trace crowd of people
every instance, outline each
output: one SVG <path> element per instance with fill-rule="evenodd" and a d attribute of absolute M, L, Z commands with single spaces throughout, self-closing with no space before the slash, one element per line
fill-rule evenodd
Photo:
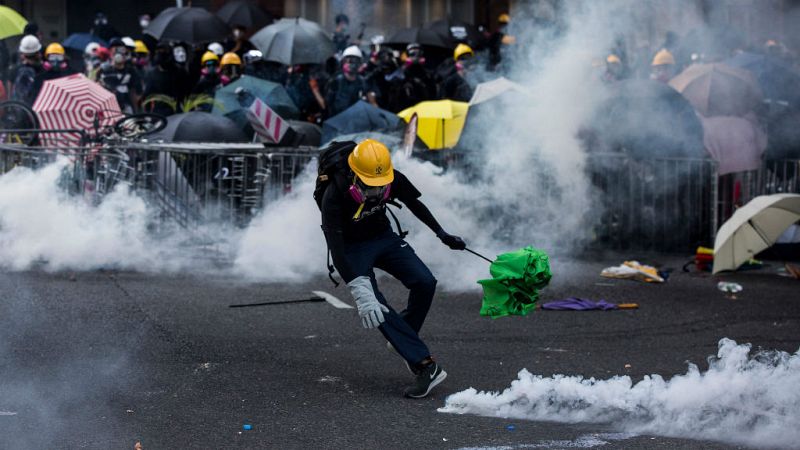
<path fill-rule="evenodd" d="M 503 29 L 510 19 L 506 13 L 499 17 L 499 29 L 493 34 L 486 33 L 478 48 L 462 43 L 449 53 L 438 52 L 435 58 L 427 58 L 425 46 L 411 42 L 403 48 L 383 46 L 381 37 L 373 38 L 368 44 L 347 34 L 348 16 L 341 14 L 336 17 L 336 30 L 331 36 L 337 51 L 323 64 L 284 65 L 267 60 L 245 37 L 246 30 L 236 26 L 228 41 L 197 44 L 178 42 L 159 42 L 144 33 L 136 37 L 120 36 L 102 13 L 98 13 L 90 33 L 107 41 L 107 47 L 91 41 L 84 49 L 82 64 L 69 58 L 70 54 L 60 42 L 44 43 L 35 23 L 28 23 L 15 56 L 0 57 L 0 65 L 11 67 L 4 72 L 3 96 L 32 106 L 44 81 L 81 72 L 115 94 L 123 112 L 152 112 L 168 115 L 178 112 L 176 106 L 195 95 L 213 97 L 216 91 L 244 75 L 256 77 L 283 85 L 301 113 L 301 119 L 319 123 L 341 112 L 359 100 L 365 100 L 388 111 L 397 112 L 425 100 L 446 99 L 469 101 L 473 88 L 467 81 L 466 73 L 476 64 L 476 50 L 488 48 L 489 61 L 496 65 L 500 57 Z M 211 110 L 212 101 L 194 103 L 193 109 Z M 150 16 L 141 16 L 142 30 L 149 24 Z"/>

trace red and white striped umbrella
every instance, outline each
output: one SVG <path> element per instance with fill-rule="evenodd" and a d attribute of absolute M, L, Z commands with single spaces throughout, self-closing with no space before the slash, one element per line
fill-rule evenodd
<path fill-rule="evenodd" d="M 101 126 L 110 126 L 121 117 L 120 108 L 114 94 L 108 91 L 98 84 L 90 80 L 81 73 L 56 79 L 45 81 L 41 90 L 33 106 L 39 120 L 41 128 L 46 130 L 67 129 L 92 130 L 96 114 L 100 118 L 99 122 Z M 63 147 L 78 144 L 81 136 L 77 133 L 42 133 L 40 136 L 42 141 L 51 145 Z"/>

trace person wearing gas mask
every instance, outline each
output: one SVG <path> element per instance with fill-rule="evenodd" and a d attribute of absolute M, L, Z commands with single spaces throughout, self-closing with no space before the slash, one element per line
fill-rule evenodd
<path fill-rule="evenodd" d="M 150 52 L 148 48 L 142 40 L 134 40 L 135 44 L 132 63 L 139 70 L 142 77 L 150 68 Z"/>
<path fill-rule="evenodd" d="M 362 67 L 363 54 L 357 46 L 350 46 L 343 51 L 341 62 L 341 73 L 329 81 L 326 88 L 325 101 L 326 112 L 328 117 L 335 116 L 360 100 L 365 99 L 377 107 L 375 92 L 370 90 L 366 80 L 359 72 Z"/>
<path fill-rule="evenodd" d="M 201 59 L 201 63 L 202 67 L 200 72 L 201 76 L 192 91 L 193 94 L 204 94 L 213 98 L 216 91 L 222 84 L 222 78 L 219 65 L 220 61 L 216 54 L 206 50 Z M 212 110 L 211 105 L 202 105 L 199 110 L 206 111 Z"/>
<path fill-rule="evenodd" d="M 663 49 L 656 53 L 652 61 L 650 78 L 654 80 L 665 84 L 669 82 L 669 80 L 675 76 L 675 65 L 676 65 L 674 57 L 670 51 Z"/>
<path fill-rule="evenodd" d="M 99 83 L 108 90 L 116 95 L 121 110 L 126 113 L 132 113 L 137 110 L 142 88 L 141 80 L 137 72 L 129 63 L 130 53 L 128 48 L 122 40 L 118 38 L 113 38 L 109 44 L 109 48 L 112 55 L 110 62 L 102 66 L 98 78 Z"/>
<path fill-rule="evenodd" d="M 246 52 L 243 58 L 244 62 L 243 74 L 256 77 L 283 85 L 286 84 L 288 75 L 286 66 L 280 63 L 264 60 L 262 52 L 258 50 L 251 50 Z"/>
<path fill-rule="evenodd" d="M 98 12 L 95 17 L 90 33 L 103 39 L 104 41 L 109 42 L 114 38 L 120 36 L 120 34 L 114 27 L 110 25 L 107 16 L 102 12 Z"/>
<path fill-rule="evenodd" d="M 75 72 L 69 65 L 66 56 L 64 47 L 59 43 L 51 43 L 46 48 L 44 54 L 44 60 L 42 66 L 43 71 L 38 74 L 35 81 L 34 90 L 38 92 L 40 91 L 45 81 L 55 79 L 74 74 Z"/>
<path fill-rule="evenodd" d="M 255 48 L 247 38 L 247 28 L 238 25 L 233 27 L 232 34 L 232 39 L 229 39 L 226 43 L 225 48 L 228 49 L 227 52 L 233 52 L 240 56 L 244 55 L 246 52 Z"/>
<path fill-rule="evenodd" d="M 396 113 L 402 110 L 406 102 L 402 87 L 405 79 L 403 69 L 400 65 L 398 58 L 393 50 L 389 48 L 381 48 L 378 52 L 375 62 L 376 68 L 367 78 L 368 84 L 374 88 L 377 103 L 380 108 Z"/>
<path fill-rule="evenodd" d="M 168 105 L 162 102 L 147 101 L 152 95 L 165 95 L 173 98 L 178 105 L 183 101 L 188 92 L 188 75 L 174 63 L 173 49 L 166 43 L 157 45 L 152 59 L 153 67 L 146 75 L 143 96 L 143 106 L 146 111 L 168 116 L 176 112 Z"/>
<path fill-rule="evenodd" d="M 474 53 L 471 47 L 462 43 L 455 48 L 453 58 L 455 62 L 454 70 L 450 74 L 444 81 L 442 88 L 442 98 L 458 101 L 469 102 L 474 91 L 466 79 L 466 75 L 473 63 Z"/>
<path fill-rule="evenodd" d="M 242 62 L 240 58 L 236 53 L 229 52 L 224 54 L 220 61 L 220 66 L 221 72 L 220 81 L 222 86 L 225 86 L 230 83 L 239 79 L 242 73 Z"/>
<path fill-rule="evenodd" d="M 393 232 L 387 213 L 387 203 L 401 202 L 439 237 L 443 244 L 454 250 L 465 250 L 466 244 L 460 237 L 447 233 L 420 199 L 421 194 L 405 175 L 393 168 L 390 153 L 385 145 L 375 140 L 367 139 L 357 143 L 337 143 L 323 151 L 319 161 L 327 161 L 320 169 L 326 178 L 320 177 L 315 194 L 321 213 L 322 229 L 335 267 L 349 288 L 363 327 L 369 329 L 378 329 L 388 341 L 388 346 L 400 355 L 415 378 L 415 382 L 404 391 L 404 395 L 411 398 L 423 398 L 448 375 L 434 360 L 429 349 L 419 336 L 433 299 L 437 282 L 431 272 L 401 235 Z M 409 291 L 406 308 L 398 313 L 392 308 L 379 290 L 374 268 L 380 269 L 399 280 Z"/>
<path fill-rule="evenodd" d="M 42 70 L 41 50 L 42 46 L 38 38 L 33 35 L 26 35 L 21 40 L 18 48 L 20 63 L 13 71 L 13 84 L 11 88 L 12 93 L 11 98 L 31 106 L 34 102 L 38 93 L 35 87 L 37 77 Z"/>
<path fill-rule="evenodd" d="M 411 43 L 406 48 L 403 69 L 402 94 L 399 99 L 399 104 L 396 106 L 401 110 L 414 105 L 422 101 L 431 100 L 436 97 L 436 85 L 432 77 L 428 72 L 425 66 L 426 60 L 422 47 L 417 43 Z"/>

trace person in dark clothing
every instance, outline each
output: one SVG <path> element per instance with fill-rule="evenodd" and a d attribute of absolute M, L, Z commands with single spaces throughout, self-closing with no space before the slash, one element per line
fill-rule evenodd
<path fill-rule="evenodd" d="M 256 77 L 283 85 L 286 83 L 288 74 L 285 66 L 279 63 L 264 61 L 262 52 L 258 50 L 249 50 L 243 57 L 245 65 L 242 74 Z"/>
<path fill-rule="evenodd" d="M 348 171 L 333 176 L 341 178 L 327 184 L 320 203 L 322 227 L 333 262 L 340 275 L 346 282 L 355 301 L 363 327 L 370 329 L 378 328 L 395 351 L 403 358 L 417 380 L 403 392 L 408 397 L 423 398 L 448 375 L 433 359 L 427 346 L 418 335 L 431 305 L 437 281 L 406 241 L 392 230 L 386 214 L 386 202 L 397 200 L 401 202 L 436 234 L 445 245 L 455 250 L 463 250 L 467 247 L 461 238 L 447 233 L 419 198 L 421 194 L 405 175 L 393 169 L 389 151 L 384 144 L 369 138 L 357 144 L 347 158 Z M 374 268 L 381 269 L 401 281 L 409 290 L 407 308 L 398 314 L 389 304 L 378 288 Z"/>
<path fill-rule="evenodd" d="M 411 43 L 406 48 L 406 59 L 404 63 L 402 80 L 400 83 L 400 94 L 395 98 L 396 102 L 394 108 L 401 110 L 417 104 L 423 101 L 436 99 L 436 84 L 433 78 L 425 67 L 426 59 L 419 43 Z"/>
<path fill-rule="evenodd" d="M 160 44 L 155 51 L 153 59 L 154 67 L 146 74 L 143 98 L 147 104 L 143 104 L 147 111 L 167 116 L 176 112 L 168 105 L 162 102 L 147 102 L 148 97 L 155 95 L 165 95 L 173 98 L 178 105 L 183 101 L 188 93 L 188 75 L 174 63 L 172 48 L 166 44 Z"/>
<path fill-rule="evenodd" d="M 318 65 L 294 65 L 287 71 L 286 88 L 288 94 L 298 108 L 303 119 L 313 123 L 320 123 L 323 117 L 325 106 L 325 102 L 322 89 L 326 84 L 326 72 Z"/>
<path fill-rule="evenodd" d="M 118 103 L 122 111 L 128 113 L 134 113 L 138 107 L 142 88 L 141 81 L 135 69 L 128 63 L 129 57 L 129 51 L 126 45 L 118 37 L 110 41 L 109 46 L 112 56 L 110 61 L 102 66 L 98 78 L 99 83 L 108 90 L 116 95 Z"/>
<path fill-rule="evenodd" d="M 220 87 L 222 82 L 219 66 L 219 57 L 211 51 L 206 51 L 201 58 L 202 69 L 200 78 L 192 90 L 192 94 L 204 94 L 213 98 L 218 87 Z M 203 105 L 202 110 L 211 110 L 211 105 Z"/>
<path fill-rule="evenodd" d="M 41 54 L 40 52 L 42 47 L 38 37 L 31 35 L 27 35 L 22 38 L 18 49 L 21 62 L 12 72 L 13 82 L 12 99 L 22 102 L 30 106 L 34 103 L 39 91 L 35 88 L 37 76 L 42 72 Z"/>
<path fill-rule="evenodd" d="M 338 14 L 335 18 L 335 30 L 332 36 L 332 39 L 337 53 L 342 53 L 349 45 L 350 35 L 347 33 L 349 24 L 349 19 L 347 15 L 343 14 Z"/>
<path fill-rule="evenodd" d="M 246 37 L 247 31 L 245 27 L 239 26 L 234 26 L 232 33 L 232 38 L 225 42 L 225 46 L 226 52 L 231 52 L 235 53 L 241 57 L 249 51 L 255 49 L 253 45 Z"/>
<path fill-rule="evenodd" d="M 467 81 L 465 76 L 470 67 L 473 62 L 474 53 L 472 49 L 465 44 L 459 44 L 454 51 L 454 58 L 455 63 L 451 72 L 444 80 L 442 87 L 442 98 L 458 101 L 467 102 L 471 99 L 473 93 L 473 89 Z"/>
<path fill-rule="evenodd" d="M 103 12 L 98 12 L 95 17 L 93 24 L 93 27 L 90 32 L 94 35 L 97 36 L 106 41 L 110 42 L 113 38 L 121 36 L 115 28 L 109 24 L 107 16 Z"/>
<path fill-rule="evenodd" d="M 406 98 L 402 90 L 404 79 L 403 69 L 400 65 L 392 50 L 387 48 L 381 48 L 378 53 L 374 63 L 376 67 L 367 78 L 368 85 L 371 86 L 376 94 L 376 100 L 379 107 L 386 110 L 397 113 L 403 109 L 406 102 Z"/>
<path fill-rule="evenodd" d="M 488 40 L 489 57 L 488 60 L 488 70 L 492 71 L 497 70 L 502 60 L 502 54 L 505 46 L 514 43 L 514 37 L 507 35 L 507 28 L 510 21 L 510 16 L 506 12 L 498 16 L 496 31 L 491 34 Z"/>
<path fill-rule="evenodd" d="M 362 52 L 355 46 L 349 46 L 343 54 L 342 63 L 342 72 L 328 82 L 326 89 L 325 100 L 325 105 L 327 116 L 330 117 L 335 116 L 359 101 L 359 100 L 364 99 L 376 106 L 375 95 L 369 88 L 366 79 L 358 72 L 362 65 Z"/>
<path fill-rule="evenodd" d="M 42 66 L 43 70 L 36 77 L 34 85 L 34 90 L 39 93 L 45 81 L 59 78 L 76 73 L 69 65 L 66 59 L 65 50 L 63 46 L 58 43 L 50 43 L 44 52 L 45 60 Z"/>

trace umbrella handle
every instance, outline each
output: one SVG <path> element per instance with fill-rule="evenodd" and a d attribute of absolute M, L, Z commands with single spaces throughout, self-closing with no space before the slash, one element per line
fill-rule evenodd
<path fill-rule="evenodd" d="M 466 248 L 465 246 L 464 250 L 485 260 L 489 262 L 490 264 L 494 262 L 493 261 L 485 256 L 481 255 L 481 254 L 476 252 L 469 248 Z"/>

